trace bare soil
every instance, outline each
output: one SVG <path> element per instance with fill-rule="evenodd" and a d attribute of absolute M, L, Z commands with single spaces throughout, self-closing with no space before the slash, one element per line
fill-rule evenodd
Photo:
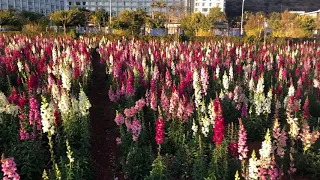
<path fill-rule="evenodd" d="M 95 180 L 112 180 L 120 174 L 116 172 L 116 162 L 120 154 L 120 150 L 116 143 L 116 138 L 119 137 L 119 133 L 117 129 L 117 126 L 114 121 L 115 113 L 113 106 L 113 104 L 109 101 L 108 92 L 109 85 L 107 84 L 107 80 L 105 72 L 105 67 L 100 64 L 100 58 L 98 52 L 93 52 L 92 55 L 93 74 L 92 75 L 93 81 L 89 97 L 91 102 L 92 106 L 90 110 L 91 122 L 91 156 L 93 160 L 93 164 L 95 172 Z"/>

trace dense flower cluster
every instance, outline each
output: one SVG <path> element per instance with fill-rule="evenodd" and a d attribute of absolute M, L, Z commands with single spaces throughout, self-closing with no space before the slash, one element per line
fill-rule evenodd
<path fill-rule="evenodd" d="M 222 113 L 222 107 L 220 102 L 218 98 L 217 97 L 214 101 L 214 111 L 216 115 L 215 121 L 214 132 L 213 138 L 212 139 L 214 143 L 215 141 L 217 145 L 220 145 L 223 140 L 224 136 L 224 119 Z"/>
<path fill-rule="evenodd" d="M 48 133 L 46 132 L 53 134 L 55 133 L 55 121 L 54 110 L 53 103 L 48 103 L 46 99 L 43 96 L 42 101 L 41 110 L 42 128 L 42 129 L 44 133 Z"/>
<path fill-rule="evenodd" d="M 20 176 L 19 175 L 16 171 L 17 171 L 16 164 L 13 157 L 8 158 L 4 158 L 4 155 L 2 155 L 2 157 L 1 161 L 2 165 L 1 164 L 3 175 L 4 175 L 3 180 L 20 180 Z"/>
<path fill-rule="evenodd" d="M 157 144 L 159 145 L 163 143 L 164 141 L 164 128 L 165 126 L 163 118 L 160 115 L 156 121 L 156 134 L 155 139 Z"/>
<path fill-rule="evenodd" d="M 241 124 L 240 122 L 240 127 L 238 133 L 238 138 L 239 136 L 238 143 L 238 147 L 239 159 L 242 160 L 246 159 L 247 157 L 248 148 L 246 144 L 247 140 L 247 133 L 244 127 L 244 126 L 240 120 Z"/>

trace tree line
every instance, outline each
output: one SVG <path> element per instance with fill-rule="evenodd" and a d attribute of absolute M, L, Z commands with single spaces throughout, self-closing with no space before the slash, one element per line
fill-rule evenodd
<path fill-rule="evenodd" d="M 228 19 L 225 13 L 219 8 L 211 8 L 207 16 L 198 12 L 190 13 L 185 13 L 183 8 L 178 6 L 171 6 L 167 7 L 165 3 L 155 1 L 151 6 L 153 12 L 150 14 L 141 9 L 135 10 L 122 10 L 117 16 L 113 16 L 109 22 L 109 13 L 102 9 L 98 9 L 94 11 L 89 11 L 85 9 L 80 9 L 76 8 L 68 10 L 61 10 L 53 12 L 47 17 L 39 13 L 24 11 L 20 12 L 13 9 L 5 10 L 0 10 L 0 26 L 22 27 L 29 30 L 38 31 L 42 30 L 47 27 L 50 21 L 55 25 L 62 27 L 64 34 L 70 27 L 79 26 L 85 26 L 92 25 L 98 28 L 107 27 L 124 32 L 124 34 L 139 34 L 142 29 L 147 28 L 151 29 L 156 28 L 165 28 L 165 24 L 168 22 L 180 23 L 180 28 L 184 31 L 185 35 L 190 36 L 205 34 L 205 35 L 212 34 L 212 29 L 216 28 L 217 22 L 230 25 L 229 27 L 240 27 L 240 17 Z M 282 13 L 272 13 L 267 15 L 262 12 L 253 13 L 247 12 L 244 13 L 244 28 L 246 36 L 252 36 L 259 37 L 263 36 L 265 29 L 265 23 L 267 22 L 268 26 L 272 31 L 271 36 L 276 37 L 292 37 L 296 38 L 307 37 L 312 37 L 314 30 L 320 29 L 320 17 L 315 18 L 310 16 L 291 13 L 287 10 Z M 162 10 L 166 8 L 166 13 Z"/>

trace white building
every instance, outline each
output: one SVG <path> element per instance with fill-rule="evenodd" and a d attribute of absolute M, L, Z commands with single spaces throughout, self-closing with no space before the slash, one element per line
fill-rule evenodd
<path fill-rule="evenodd" d="M 221 11 L 225 12 L 225 0 L 194 0 L 194 12 L 200 12 L 206 15 L 208 14 L 211 8 L 218 7 L 222 10 Z"/>
<path fill-rule="evenodd" d="M 59 10 L 63 10 L 65 6 L 65 0 L 0 0 L 0 9 L 16 9 L 21 11 L 25 10 L 26 11 L 31 11 L 41 13 L 45 15 L 47 15 L 54 11 Z"/>
<path fill-rule="evenodd" d="M 129 10 L 134 10 L 141 9 L 149 13 L 153 11 L 159 10 L 160 11 L 167 12 L 169 7 L 173 5 L 179 5 L 184 6 L 186 0 L 164 0 L 165 4 L 166 2 L 166 7 L 160 9 L 158 8 L 151 8 L 151 3 L 156 1 L 154 0 L 66 0 L 66 9 L 69 9 L 77 7 L 82 8 L 89 9 L 87 10 L 93 11 L 96 9 L 105 9 L 108 13 L 110 10 L 110 3 L 111 1 L 111 6 L 112 14 L 115 15 L 119 13 L 121 11 L 126 9 Z"/>

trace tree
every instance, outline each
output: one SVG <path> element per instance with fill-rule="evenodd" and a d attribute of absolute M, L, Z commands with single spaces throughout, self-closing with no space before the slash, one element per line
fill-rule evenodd
<path fill-rule="evenodd" d="M 65 34 L 66 32 L 66 27 L 68 26 L 79 25 L 83 25 L 85 22 L 85 15 L 78 9 L 73 9 L 69 10 L 64 10 L 56 11 L 50 14 L 50 18 L 54 23 L 54 24 L 63 26 L 64 32 Z"/>
<path fill-rule="evenodd" d="M 167 21 L 166 16 L 166 14 L 162 12 L 158 11 L 155 11 L 154 14 L 154 18 L 147 18 L 146 23 L 150 28 L 164 28 L 165 26 L 165 22 Z"/>
<path fill-rule="evenodd" d="M 261 37 L 262 34 L 264 30 L 264 23 L 266 19 L 265 14 L 263 12 L 259 12 L 255 14 L 250 14 L 246 23 L 244 27 L 246 34 L 249 36 Z"/>
<path fill-rule="evenodd" d="M 320 16 L 318 15 L 315 21 L 316 25 L 317 33 L 319 36 L 320 24 Z"/>
<path fill-rule="evenodd" d="M 281 14 L 276 12 L 274 12 L 269 15 L 268 24 L 269 26 L 272 30 L 272 36 L 277 37 L 282 36 L 283 32 L 283 28 L 281 20 Z"/>
<path fill-rule="evenodd" d="M 20 14 L 21 18 L 24 23 L 24 25 L 30 25 L 33 30 L 35 26 L 42 27 L 48 25 L 48 21 L 47 17 L 46 17 L 42 14 L 34 12 L 26 11 L 22 11 Z"/>
<path fill-rule="evenodd" d="M 181 23 L 181 28 L 185 30 L 187 34 L 194 35 L 197 31 L 202 30 L 209 30 L 211 26 L 209 22 L 207 17 L 199 12 L 195 12 L 182 18 Z"/>
<path fill-rule="evenodd" d="M 209 22 L 213 24 L 216 22 L 224 22 L 226 21 L 226 17 L 225 13 L 221 11 L 221 8 L 217 7 L 213 8 L 211 8 L 208 15 Z"/>
<path fill-rule="evenodd" d="M 305 38 L 306 37 L 312 37 L 313 33 L 313 32 L 316 28 L 316 25 L 315 18 L 311 17 L 313 16 L 303 15 L 305 16 L 299 16 L 298 15 L 299 19 L 300 28 L 303 30 Z"/>
<path fill-rule="evenodd" d="M 166 7 L 166 5 L 165 1 L 162 0 L 158 1 L 152 2 L 150 6 L 152 10 L 152 18 L 154 18 L 154 13 L 153 9 L 155 8 L 160 9 L 161 12 L 162 10 L 162 9 Z"/>
<path fill-rule="evenodd" d="M 115 29 L 118 29 L 126 31 L 126 30 L 131 32 L 133 34 L 139 33 L 142 26 L 145 24 L 146 20 L 146 12 L 140 9 L 136 10 L 138 11 L 126 10 L 124 10 L 120 12 L 118 16 L 113 22 L 111 26 Z"/>
<path fill-rule="evenodd" d="M 98 26 L 100 30 L 101 28 L 101 26 L 105 26 L 109 15 L 108 14 L 104 9 L 98 9 L 94 11 L 91 14 L 91 19 L 93 23 L 97 28 Z"/>
<path fill-rule="evenodd" d="M 178 22 L 185 14 L 185 10 L 184 5 L 178 2 L 171 4 L 168 8 L 168 21 L 171 22 L 173 21 Z"/>
<path fill-rule="evenodd" d="M 76 25 L 85 25 L 85 26 L 91 22 L 91 11 L 88 10 L 84 8 L 80 8 L 79 11 L 80 11 L 78 15 L 79 17 L 80 15 L 80 22 L 79 20 L 78 24 L 73 24 Z"/>
<path fill-rule="evenodd" d="M 14 26 L 21 25 L 20 18 L 19 18 L 16 10 L 12 9 L 9 9 L 5 10 L 0 10 L 0 26 L 9 25 Z"/>
<path fill-rule="evenodd" d="M 167 5 L 165 1 L 161 0 L 160 1 L 156 1 L 150 4 L 152 5 L 149 5 L 153 8 L 157 8 L 161 10 L 160 11 L 162 11 L 162 9 L 166 7 Z"/>

